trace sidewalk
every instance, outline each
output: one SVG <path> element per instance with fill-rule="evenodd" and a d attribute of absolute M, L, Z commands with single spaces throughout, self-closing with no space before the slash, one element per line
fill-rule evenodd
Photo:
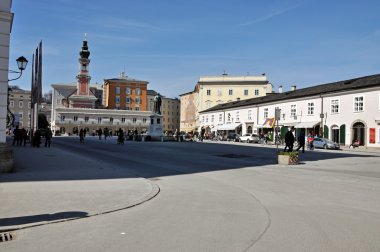
<path fill-rule="evenodd" d="M 136 176 L 122 169 L 115 169 L 104 163 L 99 163 L 70 152 L 65 152 L 53 145 L 49 148 L 42 147 L 38 148 L 33 148 L 29 145 L 25 146 L 14 146 L 15 173 L 0 173 L 0 232 L 40 225 L 48 223 L 64 221 L 71 219 L 82 218 L 106 213 L 128 208 L 142 203 L 156 196 L 159 192 L 159 187 L 150 181 Z"/>

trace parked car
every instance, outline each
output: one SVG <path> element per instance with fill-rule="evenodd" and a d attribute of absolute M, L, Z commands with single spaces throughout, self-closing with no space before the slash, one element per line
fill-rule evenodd
<path fill-rule="evenodd" d="M 328 139 L 322 138 L 314 138 L 313 143 L 314 148 L 332 149 L 340 149 L 340 145 L 339 144 Z"/>
<path fill-rule="evenodd" d="M 255 143 L 259 143 L 260 139 L 260 138 L 257 134 L 253 134 L 247 133 L 248 134 L 244 134 L 244 135 L 239 137 L 239 142 L 245 142 L 249 143 L 253 142 Z"/>
<path fill-rule="evenodd" d="M 236 142 L 240 140 L 239 139 L 240 135 L 236 133 L 229 133 L 227 136 L 227 141 L 232 141 Z"/>

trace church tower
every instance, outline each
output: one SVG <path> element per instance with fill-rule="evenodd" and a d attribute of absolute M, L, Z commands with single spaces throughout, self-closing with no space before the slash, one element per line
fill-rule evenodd
<path fill-rule="evenodd" d="M 77 89 L 75 93 L 69 97 L 70 107 L 75 108 L 95 108 L 95 102 L 97 99 L 91 91 L 89 87 L 91 78 L 89 74 L 90 52 L 88 49 L 87 39 L 85 33 L 85 39 L 84 37 L 82 49 L 79 53 L 80 56 L 79 61 L 79 72 L 76 77 L 77 81 Z"/>

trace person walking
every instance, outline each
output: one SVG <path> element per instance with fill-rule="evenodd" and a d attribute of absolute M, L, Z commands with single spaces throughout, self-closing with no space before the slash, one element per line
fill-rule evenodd
<path fill-rule="evenodd" d="M 99 140 L 101 140 L 102 133 L 102 129 L 100 127 L 98 131 Z"/>
<path fill-rule="evenodd" d="M 28 134 L 25 128 L 22 128 L 21 133 L 21 139 L 22 143 L 20 143 L 24 146 L 26 145 L 27 137 L 28 139 Z"/>
<path fill-rule="evenodd" d="M 15 145 L 20 145 L 21 132 L 18 125 L 17 125 L 14 130 L 13 132 L 14 136 L 13 143 L 12 145 L 14 146 Z"/>
<path fill-rule="evenodd" d="M 49 147 L 50 149 L 52 134 L 52 132 L 50 128 L 48 128 L 46 129 L 45 138 L 45 147 Z"/>
<path fill-rule="evenodd" d="M 80 139 L 80 143 L 84 143 L 85 131 L 84 129 L 80 129 L 79 135 Z"/>
<path fill-rule="evenodd" d="M 301 130 L 300 134 L 298 135 L 298 139 L 297 139 L 299 143 L 299 145 L 297 149 L 295 150 L 298 151 L 302 148 L 302 153 L 306 152 L 305 151 L 305 134 L 304 130 Z"/>
<path fill-rule="evenodd" d="M 294 129 L 292 126 L 291 130 L 286 133 L 285 138 L 285 146 L 284 151 L 285 153 L 287 149 L 288 152 L 292 152 L 293 150 L 294 138 L 293 131 L 294 133 Z"/>

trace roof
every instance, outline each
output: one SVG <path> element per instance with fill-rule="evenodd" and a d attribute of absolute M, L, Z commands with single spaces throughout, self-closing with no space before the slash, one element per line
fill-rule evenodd
<path fill-rule="evenodd" d="M 287 92 L 281 93 L 273 93 L 269 95 L 261 97 L 242 100 L 221 104 L 215 106 L 201 112 L 208 112 L 239 107 L 257 105 L 265 103 L 287 100 L 306 97 L 333 93 L 345 91 L 356 90 L 373 87 L 380 87 L 380 74 L 376 74 L 378 75 L 373 75 L 346 80 L 314 86 Z"/>

